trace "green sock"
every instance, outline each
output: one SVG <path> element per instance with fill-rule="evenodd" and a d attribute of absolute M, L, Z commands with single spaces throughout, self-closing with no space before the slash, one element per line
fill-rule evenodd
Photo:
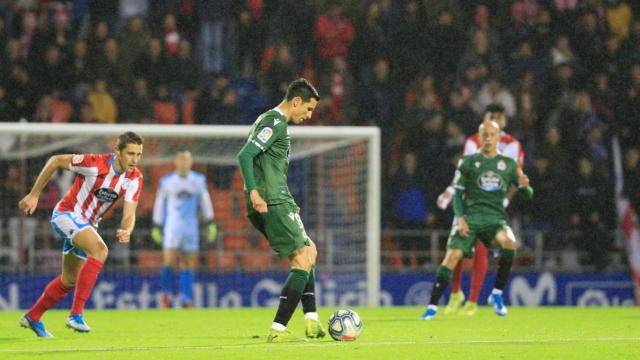
<path fill-rule="evenodd" d="M 317 310 L 316 306 L 315 291 L 315 287 L 316 267 L 314 264 L 309 275 L 308 281 L 303 291 L 301 299 L 303 313 L 316 312 Z"/>
<path fill-rule="evenodd" d="M 291 269 L 280 296 L 280 302 L 274 321 L 275 322 L 286 326 L 302 296 L 303 291 L 309 279 L 309 273 L 300 269 Z"/>
<path fill-rule="evenodd" d="M 442 295 L 446 289 L 452 276 L 453 270 L 446 267 L 441 264 L 437 269 L 436 276 L 437 274 L 436 281 L 434 284 L 431 292 L 430 305 L 437 305 Z"/>
<path fill-rule="evenodd" d="M 515 250 L 505 249 L 500 249 L 500 255 L 499 266 L 496 274 L 496 278 L 494 288 L 499 290 L 503 290 L 506 284 L 508 278 L 510 274 L 511 269 L 515 255 Z"/>

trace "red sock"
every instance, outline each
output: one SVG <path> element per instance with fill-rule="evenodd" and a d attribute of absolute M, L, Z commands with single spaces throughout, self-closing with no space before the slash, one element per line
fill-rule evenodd
<path fill-rule="evenodd" d="M 52 307 L 65 297 L 72 289 L 64 286 L 61 281 L 61 276 L 59 275 L 48 284 L 39 298 L 26 315 L 33 321 L 39 321 L 44 313 L 46 311 Z"/>
<path fill-rule="evenodd" d="M 456 293 L 460 291 L 461 289 L 461 283 L 462 269 L 463 265 L 462 263 L 464 259 L 461 259 L 458 263 L 454 269 L 452 276 L 451 283 L 452 288 L 451 291 L 452 293 Z"/>
<path fill-rule="evenodd" d="M 480 292 L 482 288 L 487 271 L 488 267 L 488 248 L 484 245 L 482 243 L 478 242 L 475 247 L 475 254 L 473 262 L 473 268 L 471 276 L 471 287 L 469 297 L 469 301 L 477 303 Z"/>
<path fill-rule="evenodd" d="M 70 314 L 82 314 L 84 309 L 85 303 L 88 299 L 100 271 L 103 266 L 103 263 L 95 258 L 89 257 L 87 261 L 83 264 L 78 273 L 75 293 Z"/>

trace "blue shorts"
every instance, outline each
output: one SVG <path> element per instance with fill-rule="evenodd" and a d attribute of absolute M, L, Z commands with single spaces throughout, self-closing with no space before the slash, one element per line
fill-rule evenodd
<path fill-rule="evenodd" d="M 73 212 L 63 212 L 53 211 L 50 222 L 54 231 L 63 241 L 63 254 L 65 255 L 71 252 L 78 257 L 85 260 L 87 259 L 86 253 L 73 245 L 73 239 L 77 233 L 86 228 L 92 226 L 89 222 L 85 220 L 78 219 L 77 215 Z"/>

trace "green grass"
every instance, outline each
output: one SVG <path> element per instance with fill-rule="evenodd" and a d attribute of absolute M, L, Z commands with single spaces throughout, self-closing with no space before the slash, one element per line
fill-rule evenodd
<path fill-rule="evenodd" d="M 376 309 L 356 308 L 364 323 L 364 330 L 357 342 L 343 343 L 327 339 L 295 344 L 266 344 L 266 334 L 274 314 L 274 309 L 102 311 L 88 311 L 85 316 L 93 331 L 88 334 L 74 333 L 64 327 L 66 311 L 51 311 L 43 318 L 49 331 L 56 336 L 52 339 L 38 339 L 30 330 L 20 329 L 17 322 L 22 312 L 0 312 L 0 359 L 154 359 L 220 359 L 224 360 L 241 359 L 492 359 L 640 359 L 640 311 L 636 308 L 511 308 L 508 317 L 499 318 L 488 308 L 482 308 L 476 317 L 440 316 L 432 321 L 420 321 L 416 319 L 424 309 L 417 307 L 397 307 Z M 302 316 L 299 310 L 294 316 L 289 327 L 294 333 L 303 334 Z M 321 318 L 327 319 L 333 309 L 320 309 Z"/>

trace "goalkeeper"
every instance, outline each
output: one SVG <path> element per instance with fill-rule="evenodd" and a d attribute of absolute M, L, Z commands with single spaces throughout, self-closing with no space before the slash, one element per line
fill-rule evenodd
<path fill-rule="evenodd" d="M 197 257 L 199 249 L 200 233 L 200 224 L 198 215 L 200 211 L 206 230 L 206 238 L 209 243 L 215 241 L 217 236 L 217 225 L 213 222 L 214 214 L 205 176 L 201 173 L 191 170 L 192 164 L 192 154 L 188 151 L 179 151 L 175 157 L 175 171 L 161 178 L 155 200 L 153 215 L 152 239 L 158 244 L 163 243 L 163 266 L 160 273 L 161 290 L 163 294 L 160 308 L 170 308 L 172 302 L 174 275 L 179 254 L 181 260 L 180 289 L 182 306 L 188 308 L 193 306 L 193 294 L 194 270 L 197 265 Z"/>

